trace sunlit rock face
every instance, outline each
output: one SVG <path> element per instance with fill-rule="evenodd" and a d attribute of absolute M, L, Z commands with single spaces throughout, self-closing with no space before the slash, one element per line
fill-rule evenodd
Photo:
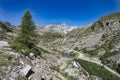
<path fill-rule="evenodd" d="M 76 26 L 69 26 L 64 23 L 58 25 L 57 24 L 53 24 L 42 26 L 41 26 L 36 27 L 39 29 L 36 31 L 40 32 L 43 32 L 54 31 L 66 34 L 76 28 L 78 27 Z"/>

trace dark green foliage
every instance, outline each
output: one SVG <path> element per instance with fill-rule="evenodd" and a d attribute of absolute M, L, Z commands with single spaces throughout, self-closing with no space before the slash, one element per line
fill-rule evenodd
<path fill-rule="evenodd" d="M 36 31 L 35 32 L 36 27 L 33 21 L 32 22 L 32 17 L 29 11 L 26 11 L 25 15 L 23 16 L 21 26 L 20 24 L 21 29 L 19 34 L 17 38 L 15 40 L 13 44 L 12 42 L 12 48 L 17 52 L 21 53 L 25 55 L 29 55 L 30 52 L 35 52 L 33 53 L 38 54 L 39 49 L 35 47 L 37 46 L 36 45 L 38 42 L 38 35 Z"/>
<path fill-rule="evenodd" d="M 4 75 L 4 73 L 1 69 L 0 72 L 0 76 Z"/>
<path fill-rule="evenodd" d="M 120 52 L 118 51 L 114 51 L 112 52 L 106 53 L 100 57 L 100 60 L 103 62 L 101 63 L 107 64 L 107 58 L 117 54 Z"/>
<path fill-rule="evenodd" d="M 6 23 L 0 21 L 0 28 L 2 28 L 2 31 L 7 32 L 12 32 L 13 30 L 13 28 L 12 28 L 10 23 L 6 22 Z"/>
<path fill-rule="evenodd" d="M 60 71 L 60 70 L 59 66 L 55 66 L 54 65 L 50 66 L 50 68 L 58 72 Z"/>
<path fill-rule="evenodd" d="M 33 20 L 32 22 L 32 17 L 29 11 L 27 11 L 22 19 L 22 21 L 20 33 L 18 39 L 19 42 L 25 45 L 30 49 L 34 47 L 37 41 L 36 42 L 37 38 L 36 40 L 37 36 L 37 35 L 35 31 L 36 27 L 34 24 Z"/>
<path fill-rule="evenodd" d="M 75 47 L 74 50 L 79 51 L 80 51 L 78 47 Z"/>
<path fill-rule="evenodd" d="M 77 60 L 84 69 L 88 72 L 89 72 L 90 75 L 95 75 L 96 76 L 104 78 L 102 79 L 105 80 L 120 80 L 120 78 L 117 76 L 113 74 L 104 68 L 104 66 L 100 66 L 94 63 L 93 63 L 79 59 Z"/>
<path fill-rule="evenodd" d="M 13 32 L 14 31 L 13 27 L 10 23 L 6 22 L 1 22 L 0 20 L 0 30 L 1 28 L 0 33 L 0 40 L 7 40 L 12 38 L 13 37 L 9 35 L 5 33 L 9 32 Z"/>
<path fill-rule="evenodd" d="M 94 56 L 98 54 L 97 49 L 92 50 L 88 50 L 85 48 L 83 48 L 82 52 L 83 50 L 83 52 L 88 54 L 92 56 Z"/>
<path fill-rule="evenodd" d="M 120 75 L 120 64 L 118 64 L 116 68 L 116 70 Z"/>
<path fill-rule="evenodd" d="M 100 55 L 100 60 L 101 60 L 103 64 L 107 65 L 111 68 L 118 72 L 119 74 L 120 72 L 120 65 L 112 62 L 107 59 L 108 58 L 117 54 L 119 54 L 119 51 L 112 51 L 114 52 L 110 52 L 105 54 L 101 56 Z M 112 65 L 109 65 L 110 64 Z"/>
<path fill-rule="evenodd" d="M 107 35 L 105 34 L 103 34 L 101 40 L 102 41 L 104 41 L 106 39 Z"/>

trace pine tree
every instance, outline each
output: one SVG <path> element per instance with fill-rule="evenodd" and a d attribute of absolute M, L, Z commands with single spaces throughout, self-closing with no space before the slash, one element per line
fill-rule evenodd
<path fill-rule="evenodd" d="M 36 38 L 36 34 L 37 35 L 35 31 L 36 27 L 33 21 L 32 22 L 32 17 L 29 11 L 26 11 L 25 15 L 23 16 L 21 26 L 20 25 L 21 28 L 20 33 L 18 39 L 18 40 L 29 48 L 30 48 L 30 49 L 34 47 L 36 42 L 37 42 L 35 38 Z"/>
<path fill-rule="evenodd" d="M 37 38 L 39 37 L 36 31 L 35 32 L 36 28 L 36 27 L 32 19 L 32 17 L 29 11 L 26 11 L 26 12 L 23 17 L 22 20 L 22 22 L 20 26 L 21 30 L 20 28 L 20 33 L 19 33 L 17 38 L 16 39 L 15 43 L 16 45 L 15 44 L 14 48 L 16 51 L 25 55 L 29 55 L 29 53 L 33 51 L 34 52 L 36 48 L 35 49 L 37 42 L 38 44 L 38 39 Z"/>

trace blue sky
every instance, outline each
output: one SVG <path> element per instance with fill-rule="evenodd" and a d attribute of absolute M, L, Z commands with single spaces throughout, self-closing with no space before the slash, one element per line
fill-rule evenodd
<path fill-rule="evenodd" d="M 61 24 L 63 22 L 67 23 L 69 25 L 75 25 L 80 26 L 89 24 L 95 21 L 101 17 L 108 14 L 115 12 L 119 12 L 120 10 L 120 0 L 0 0 L 0 20 L 5 21 L 7 21 L 15 25 L 19 25 L 21 23 L 21 19 L 23 15 L 26 10 L 30 10 L 33 17 L 34 22 L 38 25 L 57 24 Z"/>

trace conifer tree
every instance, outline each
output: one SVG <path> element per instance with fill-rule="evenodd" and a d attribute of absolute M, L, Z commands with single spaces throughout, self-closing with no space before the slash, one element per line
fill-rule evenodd
<path fill-rule="evenodd" d="M 35 31 L 36 27 L 33 21 L 32 22 L 32 17 L 29 11 L 26 11 L 25 15 L 23 16 L 21 26 L 20 25 L 21 28 L 20 33 L 18 38 L 20 42 L 27 46 L 27 47 L 31 49 L 32 48 L 34 47 L 36 42 L 37 42 L 36 39 L 37 35 L 36 37 L 37 33 Z"/>
<path fill-rule="evenodd" d="M 37 42 L 38 44 L 38 38 L 37 40 L 38 36 L 38 35 L 36 31 L 35 32 L 36 28 L 36 27 L 32 19 L 32 17 L 29 11 L 26 11 L 22 19 L 22 21 L 20 26 L 21 30 L 20 28 L 20 34 L 19 32 L 17 39 L 16 37 L 16 41 L 15 41 L 17 45 L 13 47 L 17 50 L 17 51 L 24 54 L 25 55 L 29 55 L 30 52 L 35 51 L 34 49 L 35 49 Z"/>

